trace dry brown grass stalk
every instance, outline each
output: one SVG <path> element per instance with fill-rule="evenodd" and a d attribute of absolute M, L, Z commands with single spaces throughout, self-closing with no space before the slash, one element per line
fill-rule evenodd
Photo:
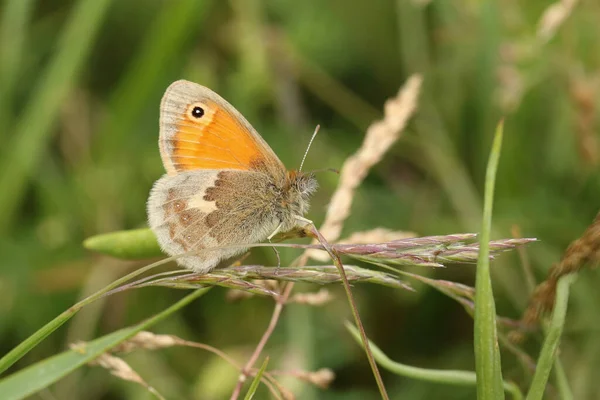
<path fill-rule="evenodd" d="M 131 338 L 115 347 L 110 351 L 121 353 L 128 353 L 138 349 L 155 350 L 180 345 L 181 341 L 178 337 L 171 335 L 161 335 L 146 331 L 141 331 Z"/>
<path fill-rule="evenodd" d="M 552 4 L 546 8 L 538 23 L 537 38 L 543 43 L 547 42 L 553 38 L 559 28 L 563 25 L 564 21 L 568 18 L 577 2 L 577 0 L 562 0 Z"/>
<path fill-rule="evenodd" d="M 121 359 L 112 355 L 111 353 L 129 353 L 136 350 L 154 350 L 177 346 L 183 346 L 202 349 L 210 352 L 216 355 L 237 369 L 241 369 L 241 366 L 231 357 L 224 352 L 207 344 L 189 341 L 178 337 L 174 335 L 166 335 L 156 334 L 146 331 L 141 331 L 133 337 L 113 348 L 96 359 L 89 365 L 99 365 L 110 370 L 112 374 L 121 378 L 139 383 L 145 386 L 160 398 L 163 399 L 155 390 L 146 384 L 142 383 L 141 378 Z M 261 380 L 269 389 L 275 399 L 292 399 L 295 397 L 274 378 L 272 374 L 265 371 Z M 85 344 L 80 343 L 71 345 L 75 349 L 81 348 Z M 256 376 L 257 370 L 253 369 L 248 372 L 249 375 Z"/>
<path fill-rule="evenodd" d="M 147 383 L 121 358 L 105 353 L 88 363 L 90 366 L 99 366 L 108 370 L 113 375 L 121 379 L 139 384 L 144 387 L 158 399 L 165 400 L 165 398 L 154 388 Z"/>
<path fill-rule="evenodd" d="M 325 304 L 329 302 L 334 298 L 330 291 L 322 287 L 318 292 L 313 292 L 297 293 L 289 300 L 292 302 L 314 306 L 320 306 Z"/>
<path fill-rule="evenodd" d="M 547 279 L 537 286 L 530 299 L 529 305 L 524 314 L 522 321 L 523 325 L 527 327 L 532 327 L 536 324 L 543 313 L 549 311 L 553 308 L 555 299 L 557 282 L 563 276 L 577 272 L 585 266 L 595 267 L 600 260 L 600 212 L 595 218 L 591 225 L 585 230 L 581 237 L 572 242 L 566 250 L 560 262 L 552 266 L 549 271 Z M 513 333 L 512 338 L 518 340 L 522 337 L 517 333 Z"/>
<path fill-rule="evenodd" d="M 388 242 L 416 237 L 417 236 L 414 232 L 400 231 L 395 231 L 385 228 L 380 227 L 369 230 L 357 232 L 353 233 L 348 237 L 339 240 L 338 243 L 347 244 L 360 244 L 377 243 Z"/>
<path fill-rule="evenodd" d="M 503 62 L 496 71 L 500 83 L 496 92 L 496 98 L 501 108 L 507 112 L 512 113 L 517 109 L 522 99 L 531 87 L 528 83 L 528 77 L 523 65 L 528 65 L 538 58 L 545 45 L 555 36 L 557 32 L 571 14 L 578 0 L 559 0 L 546 8 L 539 19 L 535 36 L 518 42 L 502 45 L 501 57 Z"/>
<path fill-rule="evenodd" d="M 316 371 L 304 371 L 300 370 L 286 371 L 272 371 L 272 375 L 289 375 L 302 380 L 306 382 L 310 383 L 322 389 L 327 389 L 335 378 L 335 373 L 331 369 L 327 368 L 323 368 Z"/>
<path fill-rule="evenodd" d="M 278 323 L 282 311 L 289 298 L 294 286 L 293 282 L 289 282 L 283 287 L 279 295 L 275 297 L 276 303 L 269 323 L 254 351 L 247 362 L 242 368 L 238 368 L 240 372 L 237 383 L 230 398 L 231 400 L 235 400 L 240 396 L 242 388 L 247 379 L 250 375 L 254 365 L 262 352 Z"/>
<path fill-rule="evenodd" d="M 578 75 L 570 79 L 570 94 L 576 110 L 575 122 L 576 128 L 578 149 L 581 159 L 588 168 L 595 170 L 600 162 L 600 149 L 599 140 L 596 132 L 597 110 L 596 101 L 600 86 L 600 78 L 597 74 L 591 77 Z"/>
<path fill-rule="evenodd" d="M 254 293 L 245 290 L 239 289 L 229 289 L 226 295 L 226 299 L 231 302 L 243 300 L 254 297 Z M 259 286 L 271 291 L 275 292 L 279 292 L 280 285 L 278 281 L 271 279 L 255 279 L 257 280 L 252 280 L 252 284 Z"/>
<path fill-rule="evenodd" d="M 349 216 L 355 190 L 362 182 L 372 167 L 379 162 L 392 145 L 397 141 L 408 121 L 416 109 L 422 80 L 421 75 L 414 75 L 409 78 L 396 97 L 390 99 L 385 103 L 383 119 L 375 122 L 369 126 L 364 140 L 357 152 L 348 158 L 342 166 L 338 187 L 331 199 L 327 212 L 325 220 L 320 229 L 321 234 L 331 243 L 337 240 L 340 236 L 344 222 Z M 318 260 L 324 260 L 328 258 L 326 254 L 310 251 L 309 256 Z"/>

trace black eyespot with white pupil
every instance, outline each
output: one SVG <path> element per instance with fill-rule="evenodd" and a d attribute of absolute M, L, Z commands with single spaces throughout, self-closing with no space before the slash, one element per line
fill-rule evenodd
<path fill-rule="evenodd" d="M 195 106 L 192 110 L 191 114 L 194 118 L 199 119 L 204 116 L 205 112 L 203 108 L 199 106 Z"/>

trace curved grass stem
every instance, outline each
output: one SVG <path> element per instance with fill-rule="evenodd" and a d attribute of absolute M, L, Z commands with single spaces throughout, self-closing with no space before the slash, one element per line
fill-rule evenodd
<path fill-rule="evenodd" d="M 369 340 L 369 343 L 374 357 L 378 364 L 387 370 L 395 374 L 415 379 L 443 384 L 447 384 L 465 386 L 476 386 L 476 373 L 471 371 L 449 370 L 429 369 L 411 366 L 397 362 L 392 360 L 376 345 Z M 513 400 L 523 400 L 523 395 L 519 388 L 515 383 L 508 381 L 504 381 L 503 386 L 504 390 L 512 395 Z M 346 320 L 345 326 L 356 341 L 362 344 L 360 333 L 354 325 Z"/>

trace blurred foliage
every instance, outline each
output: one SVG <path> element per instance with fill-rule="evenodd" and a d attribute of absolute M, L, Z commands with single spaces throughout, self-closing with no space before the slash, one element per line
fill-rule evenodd
<path fill-rule="evenodd" d="M 344 233 L 382 226 L 427 235 L 479 230 L 485 166 L 495 125 L 505 116 L 505 139 L 497 179 L 492 239 L 517 233 L 542 240 L 527 249 L 527 259 L 539 281 L 571 241 L 582 233 L 598 210 L 600 196 L 598 110 L 600 91 L 600 2 L 579 0 L 555 34 L 545 39 L 538 34 L 538 22 L 550 1 L 371 0 L 367 1 L 215 0 L 2 0 L 0 12 L 0 266 L 0 354 L 6 352 L 79 299 L 143 263 L 119 262 L 84 252 L 81 242 L 90 235 L 145 226 L 145 202 L 152 183 L 164 172 L 157 149 L 159 100 L 168 84 L 182 77 L 211 87 L 236 106 L 261 133 L 289 168 L 297 167 L 316 123 L 322 129 L 306 160 L 306 169 L 335 168 L 358 146 L 369 123 L 380 116 L 383 104 L 412 72 L 424 73 L 425 82 L 418 113 L 391 155 L 377 167 L 359 191 Z M 392 359 L 421 367 L 473 369 L 472 321 L 459 304 L 416 283 L 416 294 L 367 285 L 354 288 L 369 335 Z M 338 300 L 320 308 L 291 304 L 268 346 L 269 364 L 309 370 L 331 367 L 338 376 L 329 390 L 320 390 L 292 379 L 285 384 L 303 399 L 363 399 L 379 397 L 363 353 L 342 326 L 349 313 L 341 288 L 333 288 Z M 226 302 L 225 290 L 216 289 L 154 329 L 209 344 L 245 361 L 266 327 L 273 305 L 271 299 L 255 298 L 235 303 Z M 176 349 L 127 356 L 135 370 L 169 399 L 227 398 L 238 374 L 208 352 Z M 164 288 L 148 288 L 115 295 L 86 309 L 40 345 L 15 367 L 21 367 L 64 350 L 70 342 L 93 339 L 161 311 L 185 293 Z M 598 399 L 596 376 L 600 364 L 598 272 L 585 271 L 573 286 L 561 356 L 576 399 Z M 110 376 L 106 371 L 81 369 L 49 389 L 55 398 L 126 399 L 150 398 L 142 388 Z M 530 291 L 523 276 L 522 262 L 515 254 L 500 257 L 491 267 L 499 315 L 519 318 Z M 474 388 L 453 388 L 405 379 L 383 372 L 391 398 L 475 398 Z M 336 174 L 320 173 L 320 189 L 309 217 L 320 222 L 336 182 Z M 456 266 L 446 270 L 417 272 L 473 285 L 474 267 Z M 502 352 L 504 376 L 526 386 L 529 380 L 510 353 Z M 271 249 L 254 249 L 249 262 L 276 263 Z M 534 335 L 525 347 L 535 356 L 539 351 L 541 335 Z M 281 251 L 284 263 L 299 254 L 292 249 Z M 301 284 L 296 290 L 317 290 Z"/>

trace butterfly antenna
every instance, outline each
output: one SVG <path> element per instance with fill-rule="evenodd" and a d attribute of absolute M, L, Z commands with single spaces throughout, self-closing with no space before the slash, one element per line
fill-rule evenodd
<path fill-rule="evenodd" d="M 309 150 L 320 128 L 320 125 L 317 125 L 309 143 L 306 150 L 301 163 L 300 165 L 299 172 L 301 172 L 306 158 Z"/>

